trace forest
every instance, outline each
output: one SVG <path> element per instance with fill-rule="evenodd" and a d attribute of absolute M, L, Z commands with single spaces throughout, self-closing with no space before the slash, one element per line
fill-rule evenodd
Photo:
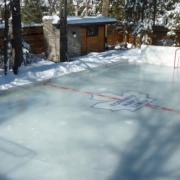
<path fill-rule="evenodd" d="M 66 23 L 67 16 L 98 16 L 113 17 L 117 19 L 117 25 L 116 23 L 117 30 L 119 26 L 123 27 L 124 31 L 130 28 L 133 30 L 133 36 L 137 36 L 145 31 L 152 31 L 152 26 L 157 25 L 161 25 L 169 29 L 168 34 L 170 36 L 176 36 L 176 32 L 180 30 L 180 5 L 179 0 L 9 0 L 0 0 L 1 16 L 1 21 L 4 25 L 4 40 L 3 51 L 4 55 L 5 73 L 7 68 L 6 66 L 8 59 L 8 44 L 10 39 L 13 47 L 13 70 L 16 75 L 18 72 L 18 68 L 21 64 L 23 60 L 22 43 L 21 24 L 27 24 L 42 23 L 42 19 L 44 15 L 57 15 L 61 18 L 60 23 L 62 23 L 62 27 L 66 27 Z M 62 55 L 66 53 L 67 49 L 66 44 L 67 39 L 62 39 L 63 45 L 63 51 Z M 10 20 L 12 24 L 12 32 L 9 36 L 9 24 Z M 60 36 L 64 37 L 67 32 L 63 31 Z"/>
<path fill-rule="evenodd" d="M 118 18 L 117 19 L 120 25 L 122 23 L 125 28 L 138 25 L 140 22 L 146 24 L 162 24 L 166 26 L 171 30 L 175 30 L 180 28 L 180 4 L 178 0 L 60 0 L 62 1 L 56 0 L 24 0 L 23 5 L 21 9 L 22 18 L 22 22 L 27 23 L 41 23 L 43 15 L 47 14 L 52 15 L 57 14 L 55 15 L 60 15 L 61 7 L 66 2 L 66 11 L 67 15 L 80 16 L 105 16 Z"/>

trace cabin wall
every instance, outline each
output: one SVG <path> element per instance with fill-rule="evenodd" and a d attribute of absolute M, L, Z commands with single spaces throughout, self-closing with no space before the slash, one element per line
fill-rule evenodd
<path fill-rule="evenodd" d="M 113 33 L 109 33 L 107 37 L 107 44 L 111 46 L 115 45 L 124 41 L 124 37 L 123 33 L 119 32 L 111 32 Z"/>
<path fill-rule="evenodd" d="M 44 52 L 44 36 L 43 27 L 41 26 L 27 26 L 22 28 L 24 36 L 24 40 L 29 44 L 31 48 L 31 52 L 35 54 L 39 54 Z"/>
<path fill-rule="evenodd" d="M 24 39 L 30 46 L 31 47 L 30 52 L 36 54 L 40 54 L 44 52 L 44 37 L 43 26 L 39 25 L 40 26 L 28 26 L 22 27 L 22 34 Z M 4 43 L 4 28 L 1 28 L 0 31 L 0 47 L 2 50 Z"/>

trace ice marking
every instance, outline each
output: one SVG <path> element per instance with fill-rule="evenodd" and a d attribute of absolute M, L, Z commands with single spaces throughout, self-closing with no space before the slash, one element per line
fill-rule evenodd
<path fill-rule="evenodd" d="M 12 156 L 19 157 L 24 157 L 28 156 L 31 157 L 35 156 L 35 152 L 34 152 L 31 150 L 27 148 L 16 143 L 12 142 L 9 140 L 5 139 L 1 137 L 0 138 L 0 147 L 1 151 L 5 152 L 3 153 L 11 154 Z"/>
<path fill-rule="evenodd" d="M 99 102 L 92 106 L 93 108 L 97 108 L 110 110 L 113 111 L 126 110 L 135 111 L 146 105 L 146 104 L 151 102 L 156 99 L 150 98 L 149 98 L 147 94 L 142 94 L 137 92 L 131 91 L 123 93 L 120 97 L 119 95 L 119 100 L 115 100 L 109 99 L 108 101 L 106 100 L 102 101 L 104 102 Z M 114 94 L 111 94 L 111 96 L 114 96 Z M 97 98 L 92 98 L 95 99 Z"/>
<path fill-rule="evenodd" d="M 89 91 L 79 90 L 81 89 L 76 89 L 69 87 L 63 86 L 61 85 L 51 84 L 47 81 L 46 81 L 42 83 L 37 83 L 42 85 L 54 88 L 61 89 L 69 91 L 73 91 L 79 93 L 88 94 L 92 96 L 92 100 L 93 99 L 104 101 L 104 100 L 109 101 L 109 99 L 116 100 L 122 100 L 122 96 L 114 95 L 116 94 L 106 93 L 100 93 L 102 94 L 94 93 Z M 180 114 L 180 110 L 168 108 L 169 107 L 163 107 L 158 105 L 150 104 L 151 101 L 143 104 L 143 106 L 158 110 L 166 111 L 174 113 Z M 145 96 L 147 96 L 148 97 L 147 93 Z M 96 104 L 98 104 L 97 102 Z"/>

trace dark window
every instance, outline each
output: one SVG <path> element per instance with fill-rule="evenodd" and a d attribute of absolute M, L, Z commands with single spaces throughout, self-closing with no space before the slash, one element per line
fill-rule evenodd
<path fill-rule="evenodd" d="M 89 37 L 93 36 L 97 36 L 98 34 L 98 27 L 88 27 L 87 30 L 87 36 Z"/>

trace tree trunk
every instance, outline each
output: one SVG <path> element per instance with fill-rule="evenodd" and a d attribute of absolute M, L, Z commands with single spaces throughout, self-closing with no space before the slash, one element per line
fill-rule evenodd
<path fill-rule="evenodd" d="M 109 0 L 103 0 L 102 3 L 102 16 L 108 17 L 109 13 Z"/>
<path fill-rule="evenodd" d="M 67 55 L 67 47 L 68 49 L 67 44 L 67 0 L 61 0 L 60 9 L 60 61 L 64 62 L 68 60 Z"/>
<path fill-rule="evenodd" d="M 21 28 L 21 21 L 20 4 L 20 0 L 13 0 L 12 3 L 12 19 L 13 31 L 13 35 L 12 44 L 15 54 L 14 60 L 13 67 L 14 74 L 17 74 L 18 72 L 18 67 L 20 67 L 23 61 L 22 43 Z"/>
<path fill-rule="evenodd" d="M 157 4 L 157 0 L 155 0 L 153 1 L 154 7 L 153 20 L 153 25 L 155 25 L 156 18 Z"/>
<path fill-rule="evenodd" d="M 9 17 L 9 8 L 7 6 L 6 0 L 5 1 L 5 6 L 4 15 L 5 21 L 4 36 L 4 72 L 6 76 L 7 72 L 7 68 L 8 56 L 8 39 L 9 41 L 8 35 L 9 27 L 8 23 Z"/>

